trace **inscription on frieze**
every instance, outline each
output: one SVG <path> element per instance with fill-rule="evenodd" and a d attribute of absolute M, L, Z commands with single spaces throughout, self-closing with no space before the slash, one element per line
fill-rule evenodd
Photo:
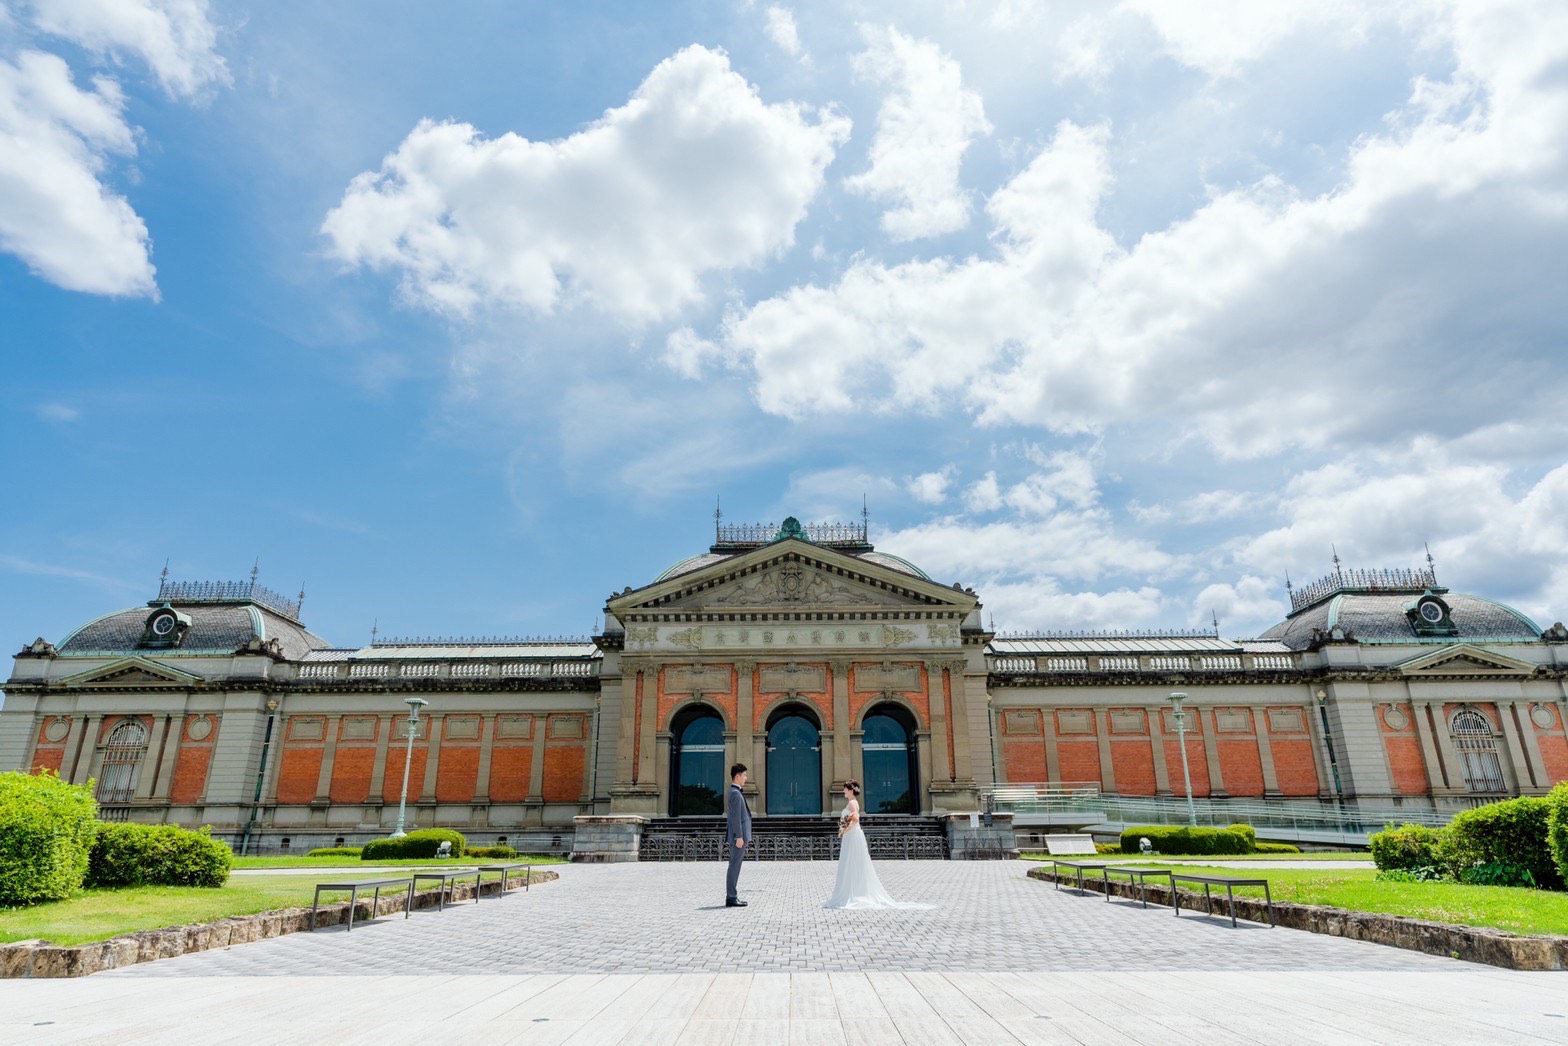
<path fill-rule="evenodd" d="M 665 679 L 665 690 L 669 693 L 717 693 L 729 691 L 732 681 L 729 666 L 700 665 L 702 666 L 675 666 L 667 669 Z"/>
<path fill-rule="evenodd" d="M 770 692 L 786 692 L 790 691 L 821 692 L 826 691 L 826 676 L 822 666 L 789 664 L 782 665 L 763 665 L 760 670 L 760 685 L 762 690 Z"/>
<path fill-rule="evenodd" d="M 918 689 L 920 684 L 918 666 L 906 664 L 885 664 L 862 666 L 856 669 L 856 688 L 861 691 L 913 691 Z"/>

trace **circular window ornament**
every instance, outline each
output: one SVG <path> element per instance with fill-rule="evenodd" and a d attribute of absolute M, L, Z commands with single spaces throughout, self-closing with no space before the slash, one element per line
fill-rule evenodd
<path fill-rule="evenodd" d="M 150 630 L 155 637 L 166 638 L 172 635 L 175 630 L 177 623 L 176 615 L 171 611 L 166 611 L 154 615 L 149 624 Z"/>
<path fill-rule="evenodd" d="M 1409 724 L 1409 718 L 1404 709 L 1397 705 L 1390 704 L 1385 707 L 1383 717 L 1386 725 L 1390 730 L 1401 731 L 1406 729 Z"/>
<path fill-rule="evenodd" d="M 64 740 L 69 732 L 70 724 L 69 718 L 63 717 L 54 717 L 44 729 L 44 738 L 51 742 L 59 742 Z"/>
<path fill-rule="evenodd" d="M 1422 619 L 1429 624 L 1437 624 L 1441 622 L 1444 616 L 1444 608 L 1440 603 L 1434 600 L 1426 600 L 1419 605 L 1419 612 Z"/>
<path fill-rule="evenodd" d="M 204 715 L 197 717 L 190 721 L 187 730 L 187 736 L 194 741 L 201 741 L 209 737 L 212 731 L 212 720 Z"/>
<path fill-rule="evenodd" d="M 1556 715 L 1550 706 L 1542 704 L 1534 704 L 1531 709 L 1530 718 L 1537 727 L 1543 729 L 1549 729 L 1556 726 Z"/>

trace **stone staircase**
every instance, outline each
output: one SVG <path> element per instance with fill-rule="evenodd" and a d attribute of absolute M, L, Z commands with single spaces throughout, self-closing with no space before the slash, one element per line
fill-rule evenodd
<path fill-rule="evenodd" d="M 756 818 L 753 823 L 754 839 L 748 843 L 750 860 L 835 860 L 838 855 L 837 821 L 832 817 L 777 816 Z M 725 819 L 721 817 L 652 818 L 643 828 L 639 856 L 642 861 L 699 860 L 726 860 Z M 861 820 L 872 858 L 884 860 L 905 859 L 947 859 L 946 826 L 941 818 L 900 815 L 869 815 Z"/>

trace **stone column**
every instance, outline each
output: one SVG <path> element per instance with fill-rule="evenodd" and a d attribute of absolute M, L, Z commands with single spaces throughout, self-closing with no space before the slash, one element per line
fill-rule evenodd
<path fill-rule="evenodd" d="M 330 806 L 330 786 L 335 760 L 335 752 L 341 726 L 341 716 L 324 716 L 323 756 L 312 806 Z"/>
<path fill-rule="evenodd" d="M 1217 725 L 1213 710 L 1209 709 L 1192 708 L 1190 713 L 1200 724 L 1204 749 L 1208 766 L 1211 798 L 1219 798 L 1228 797 L 1224 784 L 1217 743 Z"/>
<path fill-rule="evenodd" d="M 1307 702 L 1304 711 L 1313 748 L 1315 766 L 1317 773 L 1320 798 L 1337 798 L 1333 782 L 1328 742 L 1324 732 L 1321 707 L 1314 698 Z"/>
<path fill-rule="evenodd" d="M 1148 709 L 1150 741 L 1152 753 L 1157 795 L 1171 795 L 1170 771 L 1167 764 L 1166 739 L 1163 728 L 1163 706 L 1155 706 Z"/>
<path fill-rule="evenodd" d="M 532 739 L 533 745 L 530 759 L 529 782 L 525 803 L 543 803 L 542 787 L 548 726 L 548 715 L 534 715 L 531 722 L 533 733 Z"/>
<path fill-rule="evenodd" d="M 161 758 L 156 770 L 156 779 L 150 783 L 150 795 L 158 798 L 169 799 L 174 768 L 177 761 L 184 730 L 185 715 L 169 713 L 164 716 L 162 735 Z M 143 787 L 139 782 L 138 787 L 139 798 Z"/>
<path fill-rule="evenodd" d="M 1554 784 L 1545 770 L 1534 725 L 1531 719 L 1531 707 L 1535 702 L 1528 700 L 1519 700 L 1511 703 L 1514 711 L 1513 717 L 1518 729 L 1531 770 L 1536 790 L 1542 792 L 1550 791 Z"/>
<path fill-rule="evenodd" d="M 495 717 L 492 713 L 480 716 L 480 750 L 474 796 L 470 802 L 476 806 L 484 806 L 489 804 L 488 787 L 491 770 L 495 723 Z M 596 754 L 590 752 L 590 759 Z"/>
<path fill-rule="evenodd" d="M 918 805 L 922 814 L 929 814 L 935 809 L 933 791 L 933 739 L 930 731 L 916 730 L 917 774 L 920 780 L 914 787 L 919 797 Z M 855 775 L 857 779 L 864 781 L 863 750 L 863 734 L 857 731 L 855 738 L 862 743 L 856 744 Z M 945 752 L 941 757 L 944 765 L 942 771 L 945 776 Z M 919 785 L 923 782 L 925 787 Z"/>
<path fill-rule="evenodd" d="M 1441 701 L 1430 702 L 1436 726 L 1434 731 L 1439 750 L 1445 767 L 1449 768 L 1448 775 L 1451 790 L 1457 794 L 1469 793 L 1469 786 L 1464 774 L 1464 765 L 1460 758 L 1449 727 L 1445 709 Z"/>
<path fill-rule="evenodd" d="M 95 715 L 88 724 L 86 732 L 83 757 L 78 763 L 79 770 L 84 759 L 86 764 L 86 771 L 81 780 L 100 780 L 102 776 L 102 767 L 104 755 L 103 747 L 98 742 L 106 716 Z"/>
<path fill-rule="evenodd" d="M 930 730 L 936 763 L 932 786 L 947 785 L 957 778 L 956 762 L 951 744 L 946 700 L 943 691 L 941 666 L 936 662 L 926 662 L 928 706 L 930 710 Z"/>
<path fill-rule="evenodd" d="M 1056 730 L 1055 708 L 1045 706 L 1042 710 L 1042 730 L 1045 753 L 1045 762 L 1047 783 L 1056 784 L 1061 783 L 1058 742 Z"/>
<path fill-rule="evenodd" d="M 82 784 L 89 776 L 86 770 L 92 759 L 91 750 L 96 747 L 96 735 L 103 716 L 77 713 L 73 718 L 71 732 L 67 738 L 62 775 L 69 783 Z M 83 759 L 84 748 L 87 752 L 87 759 Z"/>
<path fill-rule="evenodd" d="M 737 693 L 735 735 L 735 761 L 751 767 L 755 766 L 754 697 L 755 661 L 737 661 L 734 667 L 737 677 Z"/>
<path fill-rule="evenodd" d="M 425 762 L 425 768 L 419 803 L 435 802 L 435 793 L 438 770 L 441 735 L 444 731 L 444 714 L 425 716 L 428 741 Z"/>
<path fill-rule="evenodd" d="M 396 731 L 397 717 L 384 715 L 378 717 L 377 740 L 369 792 L 367 802 L 372 805 L 379 806 L 383 805 L 384 782 L 390 744 Z M 280 738 L 274 736 L 274 745 L 278 744 Z"/>
<path fill-rule="evenodd" d="M 832 747 L 832 761 L 829 791 L 841 791 L 843 782 L 849 778 L 861 779 L 857 774 L 849 739 L 856 725 L 850 721 L 849 698 L 849 662 L 841 659 L 829 661 L 835 742 Z M 825 769 L 828 761 L 824 758 Z"/>
<path fill-rule="evenodd" d="M 1263 706 L 1251 706 L 1250 711 L 1253 719 L 1254 729 L 1261 766 L 1265 797 L 1271 798 L 1281 796 L 1268 728 L 1267 709 Z"/>
<path fill-rule="evenodd" d="M 1113 794 L 1117 792 L 1113 755 L 1110 743 L 1110 709 L 1098 709 L 1093 711 L 1096 730 L 1096 735 L 1101 781 L 1102 793 Z"/>
<path fill-rule="evenodd" d="M 1444 765 L 1439 757 L 1430 717 L 1431 701 L 1412 702 L 1413 717 L 1425 764 L 1429 790 L 1434 795 L 1451 791 L 1451 785 L 1445 773 Z"/>
<path fill-rule="evenodd" d="M 956 781 L 970 783 L 974 781 L 971 726 L 965 675 L 966 664 L 962 660 L 945 664 L 934 663 L 943 679 L 948 713 L 948 731 L 954 754 L 954 772 Z"/>
<path fill-rule="evenodd" d="M 658 775 L 656 740 L 660 728 L 657 721 L 658 705 L 659 671 L 655 669 L 645 675 L 640 730 L 638 782 L 645 787 L 659 789 L 661 780 Z"/>
<path fill-rule="evenodd" d="M 1498 700 L 1494 706 L 1498 709 L 1501 730 L 1504 736 L 1504 741 L 1514 769 L 1514 790 L 1521 794 L 1525 794 L 1534 789 L 1534 764 L 1526 760 L 1517 725 L 1514 720 L 1513 710 L 1515 702 Z"/>

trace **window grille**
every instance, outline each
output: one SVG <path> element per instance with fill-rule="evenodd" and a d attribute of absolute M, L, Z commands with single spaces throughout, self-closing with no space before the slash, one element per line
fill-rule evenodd
<path fill-rule="evenodd" d="M 140 720 L 130 719 L 118 724 L 111 733 L 106 747 L 97 796 L 99 803 L 122 804 L 130 802 L 134 795 L 141 763 L 147 749 L 148 734 L 145 726 Z"/>
<path fill-rule="evenodd" d="M 1506 792 L 1507 788 L 1491 723 L 1484 714 L 1472 709 L 1461 709 L 1451 719 L 1451 728 L 1455 747 L 1459 755 L 1466 786 L 1471 792 L 1488 793 Z"/>

